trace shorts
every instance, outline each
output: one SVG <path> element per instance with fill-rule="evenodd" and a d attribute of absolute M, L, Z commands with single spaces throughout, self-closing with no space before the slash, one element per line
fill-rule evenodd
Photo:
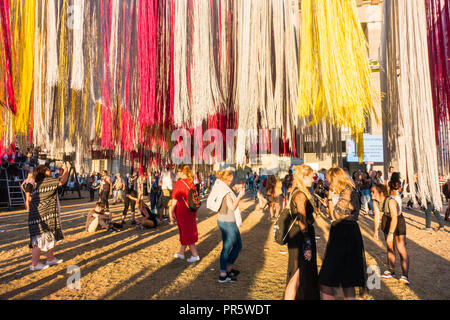
<path fill-rule="evenodd" d="M 156 216 L 155 214 L 151 213 L 150 213 L 148 218 L 146 218 L 144 214 L 141 213 L 142 216 L 145 220 L 145 218 L 153 222 L 154 226 L 152 227 L 143 227 L 146 229 L 152 229 L 156 228 L 159 224 L 159 220 Z"/>
<path fill-rule="evenodd" d="M 31 183 L 27 183 L 24 188 L 26 193 L 32 193 L 33 189 L 33 185 Z"/>
<path fill-rule="evenodd" d="M 406 235 L 406 224 L 405 219 L 403 215 L 399 215 L 398 218 L 397 227 L 394 233 L 397 236 L 402 235 Z M 392 218 L 386 215 L 383 215 L 381 223 L 381 229 L 385 235 L 389 234 L 391 219 Z"/>
<path fill-rule="evenodd" d="M 269 203 L 269 205 L 278 204 L 279 204 L 279 197 L 268 196 L 267 199 Z"/>
<path fill-rule="evenodd" d="M 172 192 L 171 190 L 164 189 L 162 190 L 163 194 L 161 198 L 161 208 L 168 208 L 171 206 L 172 200 L 171 196 Z"/>

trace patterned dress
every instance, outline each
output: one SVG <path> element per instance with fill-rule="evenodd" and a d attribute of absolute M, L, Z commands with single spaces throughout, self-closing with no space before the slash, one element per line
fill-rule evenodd
<path fill-rule="evenodd" d="M 51 177 L 47 177 L 34 187 L 31 200 L 29 207 L 29 215 L 28 224 L 30 236 L 30 249 L 34 245 L 45 251 L 52 249 L 57 241 L 64 239 L 61 226 L 59 201 L 58 194 L 58 190 L 59 180 Z"/>

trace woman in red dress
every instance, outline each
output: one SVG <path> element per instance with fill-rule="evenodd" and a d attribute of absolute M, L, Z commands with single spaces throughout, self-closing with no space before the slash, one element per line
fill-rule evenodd
<path fill-rule="evenodd" d="M 200 259 L 195 243 L 198 241 L 198 234 L 196 220 L 196 212 L 190 211 L 187 205 L 188 199 L 188 195 L 190 188 L 195 190 L 195 186 L 193 183 L 193 174 L 190 168 L 186 165 L 178 168 L 178 177 L 181 179 L 176 182 L 173 190 L 172 197 L 173 198 L 172 205 L 170 209 L 170 215 L 176 218 L 180 236 L 181 247 L 179 252 L 174 255 L 175 258 L 184 259 L 186 247 L 189 246 L 192 256 L 186 261 L 191 263 L 199 261 Z"/>

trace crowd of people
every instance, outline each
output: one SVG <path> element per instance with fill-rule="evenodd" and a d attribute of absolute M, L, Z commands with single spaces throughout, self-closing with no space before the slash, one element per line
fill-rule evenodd
<path fill-rule="evenodd" d="M 258 203 L 260 210 L 268 212 L 268 216 L 275 225 L 286 209 L 295 220 L 285 237 L 289 255 L 285 299 L 334 299 L 334 288 L 342 287 L 345 299 L 355 299 L 357 290 L 363 293 L 366 286 L 366 266 L 363 240 L 358 223 L 360 213 L 373 218 L 374 238 L 379 240 L 379 232 L 383 232 L 386 245 L 388 270 L 383 273 L 384 278 L 394 278 L 396 250 L 400 254 L 402 272 L 399 281 L 408 284 L 409 260 L 406 244 L 406 225 L 402 205 L 405 192 L 409 187 L 397 172 L 390 168 L 389 178 L 385 181 L 381 172 L 369 172 L 357 171 L 350 175 L 348 171 L 334 166 L 330 169 L 316 172 L 307 165 L 295 166 L 281 179 L 264 171 L 247 173 L 244 181 L 236 181 L 236 173 L 226 170 L 207 175 L 193 172 L 190 166 L 182 165 L 177 167 L 167 166 L 159 173 L 146 174 L 143 170 L 127 174 L 123 179 L 119 173 L 112 176 L 105 170 L 101 175 L 94 174 L 84 177 L 91 201 L 98 200 L 87 216 L 86 231 L 90 233 L 97 231 L 99 227 L 109 232 L 120 232 L 127 223 L 143 229 L 153 229 L 165 222 L 171 225 L 177 225 L 179 231 L 180 249 L 173 256 L 193 264 L 202 258 L 196 245 L 199 238 L 197 227 L 197 211 L 203 198 L 207 196 L 206 207 L 217 214 L 217 224 L 222 236 L 222 248 L 218 279 L 220 283 L 235 282 L 240 271 L 233 268 L 243 247 L 239 227 L 243 224 L 238 205 L 247 193 Z M 69 180 L 67 164 L 59 178 L 55 178 L 47 167 L 39 165 L 23 184 L 23 189 L 27 196 L 27 206 L 29 213 L 30 246 L 32 250 L 32 261 L 31 270 L 40 270 L 63 261 L 54 256 L 53 250 L 55 243 L 63 238 L 60 220 L 58 193 L 58 188 Z M 325 217 L 332 223 L 327 245 L 320 272 L 317 266 L 316 238 L 314 224 L 319 214 Z M 109 204 L 111 197 L 114 204 L 124 203 L 120 223 L 114 223 Z M 430 201 L 426 209 L 426 228 L 430 227 L 433 208 Z M 47 264 L 40 264 L 39 258 L 41 251 L 47 252 Z M 443 226 L 442 217 L 433 210 L 440 224 L 439 231 Z M 448 185 L 442 189 L 448 199 Z M 131 210 L 131 220 L 127 221 L 127 212 Z M 188 248 L 191 256 L 185 257 Z M 46 200 L 47 206 L 39 205 Z"/>

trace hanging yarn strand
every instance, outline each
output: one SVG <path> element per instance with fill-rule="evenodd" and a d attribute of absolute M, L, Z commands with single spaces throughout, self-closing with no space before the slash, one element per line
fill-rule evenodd
<path fill-rule="evenodd" d="M 303 0 L 301 16 L 302 23 L 301 32 L 300 71 L 298 107 L 298 116 L 303 117 L 312 116 L 312 123 L 318 123 L 324 118 L 337 127 L 345 126 L 351 129 L 358 146 L 358 154 L 361 161 L 363 156 L 362 136 L 365 126 L 366 118 L 373 110 L 371 83 L 372 79 L 367 50 L 367 43 L 360 23 L 359 23 L 355 1 L 323 1 Z"/>
<path fill-rule="evenodd" d="M 174 52 L 174 125 L 179 127 L 188 120 L 190 121 L 190 104 L 188 92 L 187 55 L 187 1 L 183 0 L 175 0 L 174 16 L 175 24 L 174 22 L 175 27 L 174 42 L 175 45 Z"/>
<path fill-rule="evenodd" d="M 20 50 L 19 79 L 20 84 L 19 89 L 17 115 L 15 118 L 15 129 L 18 134 L 26 135 L 29 128 L 31 97 L 33 88 L 34 62 L 34 49 L 35 27 L 35 1 L 22 1 L 20 7 L 20 15 L 21 19 L 20 32 L 21 46 Z"/>
<path fill-rule="evenodd" d="M 419 190 L 417 195 L 414 187 L 410 188 L 413 201 L 416 202 L 416 194 L 424 206 L 428 206 L 427 202 L 431 202 L 439 212 L 442 208 L 442 203 L 437 166 L 437 149 L 435 139 L 430 139 L 435 134 L 435 125 L 433 113 L 433 105 L 428 56 L 425 7 L 425 3 L 420 0 L 398 0 L 398 35 L 400 66 L 399 88 L 400 96 L 401 123 L 405 134 L 407 167 L 408 179 L 412 185 L 415 180 L 413 175 L 417 174 L 417 183 Z M 385 5 L 391 5 L 390 1 Z"/>
<path fill-rule="evenodd" d="M 9 5 L 8 0 L 0 0 L 0 8 L 1 30 L 2 37 L 3 43 L 2 43 L 4 55 L 3 62 L 4 60 L 4 69 L 6 73 L 4 78 L 6 79 L 6 88 L 8 99 L 8 104 L 11 111 L 15 114 L 16 112 L 16 105 L 14 89 L 12 74 L 12 60 L 11 45 L 10 22 Z M 1 95 L 0 98 L 1 101 Z"/>
<path fill-rule="evenodd" d="M 74 7 L 73 26 L 73 48 L 72 55 L 73 59 L 72 63 L 71 84 L 71 88 L 75 90 L 82 90 L 84 83 L 84 62 L 83 57 L 84 19 L 84 12 L 85 0 L 74 0 L 73 9 Z"/>

